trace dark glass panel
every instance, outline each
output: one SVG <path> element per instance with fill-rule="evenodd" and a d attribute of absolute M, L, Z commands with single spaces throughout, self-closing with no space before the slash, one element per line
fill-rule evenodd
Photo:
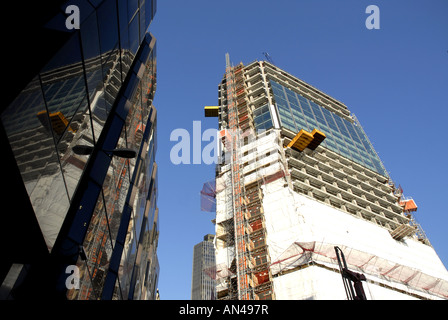
<path fill-rule="evenodd" d="M 67 136 L 72 135 L 78 130 L 79 120 L 87 110 L 88 106 L 85 99 L 87 91 L 85 86 L 84 69 L 81 60 L 81 52 L 79 38 L 78 34 L 75 34 L 47 65 L 44 69 L 45 71 L 40 74 L 46 109 L 41 111 L 38 116 L 40 121 L 48 127 L 54 137 L 55 143 L 59 142 L 62 136 Z M 71 121 L 74 116 L 76 121 Z"/>
<path fill-rule="evenodd" d="M 139 4 L 139 0 L 127 0 L 127 8 L 128 18 L 128 22 L 136 15 L 138 8 Z"/>
<path fill-rule="evenodd" d="M 118 40 L 118 17 L 116 7 L 116 0 L 105 0 L 101 5 L 97 11 L 98 21 L 99 34 L 100 38 L 100 49 L 102 54 L 104 55 L 108 54 L 112 50 L 117 48 Z"/>
<path fill-rule="evenodd" d="M 112 120 L 108 133 L 103 145 L 104 150 L 112 150 L 116 147 L 121 135 L 124 124 L 124 120 L 119 117 L 115 115 Z"/>
<path fill-rule="evenodd" d="M 94 124 L 95 132 L 95 138 L 96 140 L 99 136 L 106 120 L 108 113 L 106 105 L 104 90 L 101 53 L 100 48 L 100 43 L 98 31 L 97 16 L 95 12 L 89 16 L 84 23 L 81 30 L 81 35 L 83 50 L 87 85 L 89 94 L 90 108 L 92 115 L 92 120 Z"/>
<path fill-rule="evenodd" d="M 48 72 L 52 72 L 53 73 L 60 68 L 62 68 L 62 71 L 66 70 L 68 66 L 76 66 L 81 63 L 81 53 L 79 41 L 80 39 L 78 33 L 74 33 L 61 49 L 57 53 L 47 64 L 40 72 L 44 74 Z M 72 70 L 71 73 L 75 73 Z M 59 74 L 55 74 L 55 77 Z"/>
<path fill-rule="evenodd" d="M 131 21 L 129 25 L 129 40 L 130 48 L 131 52 L 135 55 L 137 51 L 140 44 L 139 20 L 138 13 L 136 15 Z"/>
<path fill-rule="evenodd" d="M 118 17 L 115 0 L 105 0 L 99 8 L 97 12 L 99 33 L 100 50 L 102 55 L 102 77 L 104 84 L 104 97 L 106 104 L 106 112 L 109 113 L 120 88 L 122 83 L 121 66 L 121 62 L 118 41 Z"/>

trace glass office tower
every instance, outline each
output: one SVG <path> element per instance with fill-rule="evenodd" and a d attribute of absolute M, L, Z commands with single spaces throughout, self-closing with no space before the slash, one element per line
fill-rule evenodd
<path fill-rule="evenodd" d="M 216 300 L 216 290 L 214 278 L 215 266 L 215 250 L 213 241 L 215 236 L 209 234 L 204 236 L 204 240 L 194 246 L 193 255 L 193 262 L 191 296 L 191 300 Z"/>
<path fill-rule="evenodd" d="M 1 108 L 1 136 L 8 181 L 14 181 L 2 195 L 11 206 L 10 214 L 1 228 L 2 234 L 9 243 L 6 258 L 1 260 L 2 299 L 37 298 L 88 299 L 155 299 L 159 269 L 156 251 L 158 234 L 156 142 L 156 109 L 152 103 L 156 85 L 156 40 L 147 30 L 156 12 L 156 0 L 106 0 L 101 1 L 59 1 L 35 7 L 36 11 L 29 22 L 36 30 L 30 42 L 40 47 L 24 45 L 27 59 L 20 54 L 11 62 L 16 68 L 8 71 L 11 79 L 19 79 L 8 84 L 7 104 Z M 69 29 L 65 24 L 72 12 L 66 9 L 72 4 L 79 9 L 80 28 Z"/>

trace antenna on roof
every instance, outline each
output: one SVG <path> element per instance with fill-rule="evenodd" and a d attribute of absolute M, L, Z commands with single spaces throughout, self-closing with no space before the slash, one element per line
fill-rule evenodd
<path fill-rule="evenodd" d="M 267 61 L 273 64 L 275 64 L 273 60 L 270 55 L 266 52 L 261 53 L 266 57 Z"/>

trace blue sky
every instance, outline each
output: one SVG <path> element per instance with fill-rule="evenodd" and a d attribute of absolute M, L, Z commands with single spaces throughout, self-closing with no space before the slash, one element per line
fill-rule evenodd
<path fill-rule="evenodd" d="M 160 266 L 159 288 L 162 299 L 190 299 L 193 246 L 202 240 L 205 234 L 214 232 L 212 221 L 214 214 L 200 211 L 200 191 L 204 182 L 214 179 L 214 166 L 205 164 L 173 165 L 170 160 L 170 150 L 177 143 L 170 140 L 171 131 L 180 128 L 188 130 L 193 140 L 193 121 L 201 121 L 201 129 L 217 128 L 216 118 L 203 118 L 204 105 L 217 105 L 217 87 L 225 71 L 225 53 L 229 52 L 232 63 L 249 63 L 255 60 L 265 60 L 262 52 L 268 52 L 277 66 L 344 103 L 358 118 L 395 183 L 402 186 L 405 196 L 413 197 L 419 208 L 415 215 L 444 264 L 448 267 L 448 208 L 443 204 L 448 195 L 448 179 L 446 125 L 448 110 L 446 95 L 448 87 L 448 2 L 444 0 L 421 1 L 386 0 L 293 0 L 223 0 L 159 0 L 157 14 L 149 29 L 157 39 L 157 88 L 154 103 L 158 111 L 158 141 L 157 160 L 159 167 L 159 194 L 158 199 L 160 230 L 158 253 Z M 380 10 L 380 30 L 368 30 L 365 25 L 367 5 L 377 5 Z"/>

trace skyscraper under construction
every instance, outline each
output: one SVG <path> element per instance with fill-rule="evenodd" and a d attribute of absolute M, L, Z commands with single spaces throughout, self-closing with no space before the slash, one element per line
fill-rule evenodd
<path fill-rule="evenodd" d="M 342 103 L 266 61 L 256 61 L 249 64 L 233 66 L 227 54 L 226 59 L 226 72 L 219 86 L 219 106 L 205 108 L 205 116 L 217 116 L 219 124 L 219 152 L 213 196 L 216 201 L 215 231 L 217 299 L 448 299 L 448 272 L 413 216 L 418 207 L 413 199 L 404 197 L 401 187 L 394 184 L 354 114 Z"/>

